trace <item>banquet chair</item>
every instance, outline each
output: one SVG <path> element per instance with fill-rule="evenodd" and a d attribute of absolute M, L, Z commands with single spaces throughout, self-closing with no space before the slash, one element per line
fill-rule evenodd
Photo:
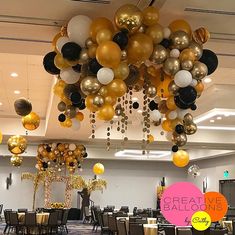
<path fill-rule="evenodd" d="M 18 217 L 18 213 L 15 211 L 10 211 L 9 214 L 9 224 L 8 235 L 11 229 L 14 229 L 17 235 L 18 233 L 19 235 L 20 230 L 21 232 L 23 228 L 23 225 L 19 223 Z"/>
<path fill-rule="evenodd" d="M 18 213 L 24 213 L 28 212 L 28 209 L 24 208 L 20 208 L 19 210 L 18 208 Z"/>
<path fill-rule="evenodd" d="M 96 209 L 95 207 L 91 207 L 91 211 L 93 219 L 92 218 L 93 222 L 93 227 L 92 231 L 97 231 L 98 227 L 100 226 L 98 218 L 98 211 L 100 211 L 100 209 Z"/>
<path fill-rule="evenodd" d="M 184 227 L 186 228 L 180 227 L 182 228 L 176 228 L 176 235 L 192 235 L 192 230 L 193 229 L 189 228 Z"/>
<path fill-rule="evenodd" d="M 192 227 L 192 234 L 195 235 L 210 235 L 210 228 L 206 229 L 207 230 L 201 231 L 197 230 Z"/>
<path fill-rule="evenodd" d="M 169 235 L 175 235 L 175 225 L 165 224 L 159 224 L 158 226 L 158 230 L 161 231 L 165 232 L 164 233 L 164 234 Z"/>
<path fill-rule="evenodd" d="M 104 212 L 103 214 L 102 212 L 102 219 L 103 225 L 104 227 L 108 227 L 108 213 Z"/>
<path fill-rule="evenodd" d="M 114 217 L 128 217 L 128 214 L 122 211 L 117 211 L 119 212 L 115 212 L 112 214 L 116 216 Z"/>
<path fill-rule="evenodd" d="M 106 233 L 107 235 L 107 233 L 110 234 L 110 231 L 107 224 L 105 227 L 103 220 L 103 215 L 100 210 L 98 213 L 98 221 L 101 227 L 101 235 Z"/>
<path fill-rule="evenodd" d="M 233 227 L 232 235 L 235 235 L 235 220 L 233 220 L 232 223 L 232 229 Z"/>
<path fill-rule="evenodd" d="M 126 222 L 121 220 L 117 221 L 117 223 L 118 235 L 127 235 L 126 224 Z"/>
<path fill-rule="evenodd" d="M 24 224 L 23 224 L 27 232 L 27 234 L 31 234 L 35 232 L 33 231 L 38 231 L 40 234 L 40 225 L 37 224 L 36 216 L 36 212 L 32 212 L 30 211 L 25 213 L 25 217 Z"/>
<path fill-rule="evenodd" d="M 46 234 L 52 234 L 55 229 L 56 234 L 58 234 L 58 212 L 56 211 L 52 212 L 51 212 L 49 216 L 49 218 L 47 224 L 41 226 L 41 229 L 46 230 Z"/>
<path fill-rule="evenodd" d="M 147 218 L 137 218 L 135 222 L 141 224 L 147 224 L 148 222 L 147 223 Z"/>
<path fill-rule="evenodd" d="M 127 206 L 121 206 L 120 211 L 127 213 L 129 213 L 129 207 Z"/>
<path fill-rule="evenodd" d="M 2 214 L 3 208 L 3 204 L 0 204 L 0 219 L 2 222 Z"/>
<path fill-rule="evenodd" d="M 61 222 L 60 220 L 58 224 L 61 231 L 61 232 L 66 231 L 67 234 L 68 232 L 67 223 L 69 211 L 69 209 L 67 209 L 63 211 Z"/>
<path fill-rule="evenodd" d="M 130 216 L 129 218 L 129 222 L 132 223 L 136 222 L 137 219 L 142 219 L 142 217 L 138 216 Z"/>
<path fill-rule="evenodd" d="M 219 229 L 211 228 L 210 231 L 210 235 L 227 235 L 228 234 L 228 230 L 225 228 Z"/>
<path fill-rule="evenodd" d="M 134 207 L 133 210 L 133 215 L 135 216 L 137 213 L 137 207 Z"/>
<path fill-rule="evenodd" d="M 129 225 L 130 229 L 130 235 L 144 235 L 144 233 L 143 224 L 134 223 L 130 223 Z"/>
<path fill-rule="evenodd" d="M 108 224 L 109 230 L 110 230 L 112 234 L 117 234 L 118 232 L 116 220 L 116 217 L 113 215 L 108 215 Z"/>
<path fill-rule="evenodd" d="M 87 222 L 90 223 L 91 219 L 91 215 L 89 209 L 90 208 L 86 206 L 84 209 L 84 216 L 83 223 Z"/>
<path fill-rule="evenodd" d="M 5 224 L 4 232 L 2 233 L 6 233 L 7 229 L 9 229 L 10 219 L 10 211 L 11 213 L 12 209 L 5 209 L 4 211 L 4 215 L 6 226 Z"/>

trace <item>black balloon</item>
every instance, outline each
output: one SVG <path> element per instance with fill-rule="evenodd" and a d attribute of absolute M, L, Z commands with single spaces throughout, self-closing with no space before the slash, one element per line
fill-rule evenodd
<path fill-rule="evenodd" d="M 175 129 L 176 133 L 180 134 L 184 133 L 184 126 L 179 124 L 177 125 L 176 125 Z"/>
<path fill-rule="evenodd" d="M 199 61 L 203 63 L 207 66 L 208 70 L 208 75 L 212 74 L 216 69 L 218 66 L 218 59 L 215 53 L 207 49 L 205 49 L 204 48 L 203 53 Z"/>
<path fill-rule="evenodd" d="M 87 158 L 88 156 L 88 154 L 86 152 L 83 156 L 83 158 Z"/>
<path fill-rule="evenodd" d="M 70 99 L 71 94 L 77 92 L 78 92 L 78 88 L 73 84 L 67 84 L 64 88 L 63 92 L 65 96 L 69 99 Z"/>
<path fill-rule="evenodd" d="M 81 96 L 79 92 L 73 92 L 72 94 L 71 92 L 70 99 L 71 100 L 73 104 L 79 104 L 81 100 Z"/>
<path fill-rule="evenodd" d="M 122 50 L 125 49 L 126 45 L 127 47 L 128 41 L 128 37 L 126 33 L 121 31 L 114 35 L 113 40 L 116 44 L 117 43 Z"/>
<path fill-rule="evenodd" d="M 63 58 L 64 58 L 70 61 L 75 61 L 79 59 L 81 50 L 82 48 L 77 44 L 73 42 L 69 42 L 65 44 L 64 44 L 61 50 Z"/>
<path fill-rule="evenodd" d="M 171 43 L 172 42 L 168 39 L 164 39 L 159 43 L 166 48 L 169 48 Z"/>
<path fill-rule="evenodd" d="M 133 106 L 134 109 L 138 109 L 139 107 L 139 103 L 138 102 L 134 102 L 132 106 Z"/>
<path fill-rule="evenodd" d="M 98 71 L 100 71 L 98 70 L 102 68 L 102 64 L 101 66 L 96 59 L 96 58 L 92 59 L 91 59 L 88 64 L 88 67 L 91 73 L 92 71 L 93 74 L 97 74 Z"/>
<path fill-rule="evenodd" d="M 70 162 L 69 165 L 71 167 L 73 167 L 75 165 L 74 162 Z"/>
<path fill-rule="evenodd" d="M 43 168 L 46 168 L 44 169 L 48 168 L 48 163 L 47 162 L 43 162 L 42 164 Z"/>
<path fill-rule="evenodd" d="M 58 117 L 59 122 L 64 122 L 66 120 L 66 116 L 64 114 L 60 114 Z"/>
<path fill-rule="evenodd" d="M 51 147 L 49 146 L 47 146 L 46 149 L 47 152 L 51 152 Z"/>
<path fill-rule="evenodd" d="M 186 109 L 190 108 L 190 105 L 188 105 L 182 102 L 180 98 L 178 97 L 180 96 L 175 96 L 174 99 L 176 106 L 181 109 Z"/>
<path fill-rule="evenodd" d="M 25 116 L 29 114 L 32 110 L 32 105 L 28 100 L 24 98 L 19 98 L 21 99 L 17 99 L 14 103 L 14 107 L 17 114 L 21 116 Z"/>
<path fill-rule="evenodd" d="M 75 72 L 80 73 L 81 71 L 82 66 L 80 64 L 76 64 L 78 65 L 72 66 L 72 68 Z"/>
<path fill-rule="evenodd" d="M 55 75 L 60 74 L 60 70 L 56 67 L 54 63 L 54 59 L 57 54 L 57 53 L 53 51 L 54 52 L 48 52 L 50 53 L 46 54 L 43 60 L 43 65 L 45 70 L 49 73 L 53 75 Z"/>
<path fill-rule="evenodd" d="M 158 109 L 158 105 L 153 99 L 149 104 L 149 109 L 152 111 Z"/>
<path fill-rule="evenodd" d="M 189 105 L 193 104 L 195 101 L 197 97 L 197 93 L 194 87 L 190 86 L 186 86 L 188 87 L 180 88 L 178 91 L 179 94 L 179 98 L 184 104 Z"/>
<path fill-rule="evenodd" d="M 177 152 L 178 151 L 178 147 L 179 146 L 175 145 L 173 146 L 172 147 L 172 152 Z"/>
<path fill-rule="evenodd" d="M 193 104 L 190 106 L 191 110 L 195 111 L 197 108 L 196 104 Z"/>
<path fill-rule="evenodd" d="M 85 103 L 85 99 L 81 99 L 77 107 L 80 109 L 78 110 L 84 110 L 86 107 Z"/>
<path fill-rule="evenodd" d="M 138 80 L 139 76 L 140 78 L 140 74 L 139 70 L 136 66 L 132 65 L 130 65 L 129 68 L 129 73 L 128 77 L 123 81 L 125 82 L 127 86 L 131 86 L 135 85 Z"/>

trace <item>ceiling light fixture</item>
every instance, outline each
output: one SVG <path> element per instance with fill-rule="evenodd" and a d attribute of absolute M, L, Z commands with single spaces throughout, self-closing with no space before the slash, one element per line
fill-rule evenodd
<path fill-rule="evenodd" d="M 209 77 L 205 78 L 203 81 L 205 82 L 203 83 L 208 83 L 212 82 L 212 79 Z"/>
<path fill-rule="evenodd" d="M 22 93 L 18 90 L 15 90 L 14 93 L 15 94 L 19 94 Z"/>
<path fill-rule="evenodd" d="M 171 152 L 169 151 L 149 151 L 144 155 L 142 154 L 142 150 L 136 150 L 124 149 L 126 150 L 119 151 L 115 153 L 115 157 L 124 157 L 131 158 L 148 159 L 157 159 L 165 157 L 170 156 Z"/>
<path fill-rule="evenodd" d="M 14 78 L 18 77 L 18 74 L 15 72 L 13 72 L 9 75 Z"/>
<path fill-rule="evenodd" d="M 213 123 L 216 121 L 212 119 L 211 118 L 210 122 Z"/>
<path fill-rule="evenodd" d="M 4 105 L 2 104 L 4 103 L 0 102 L 0 106 Z"/>
<path fill-rule="evenodd" d="M 219 116 L 218 115 L 217 120 L 222 120 L 222 118 L 223 117 Z"/>
<path fill-rule="evenodd" d="M 231 131 L 235 131 L 235 127 L 229 126 L 200 126 L 196 127 L 199 129 L 210 130 L 220 130 Z"/>

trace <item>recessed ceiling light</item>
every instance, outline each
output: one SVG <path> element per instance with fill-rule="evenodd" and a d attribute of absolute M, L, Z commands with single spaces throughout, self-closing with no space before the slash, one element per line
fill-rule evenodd
<path fill-rule="evenodd" d="M 132 97 L 132 101 L 135 101 L 133 102 L 138 101 L 138 98 L 136 97 Z"/>
<path fill-rule="evenodd" d="M 210 122 L 213 123 L 216 121 L 212 119 L 211 118 Z"/>
<path fill-rule="evenodd" d="M 229 117 L 231 115 L 229 114 L 224 114 L 225 117 Z"/>
<path fill-rule="evenodd" d="M 9 75 L 14 78 L 18 77 L 18 74 L 15 72 L 13 72 Z"/>
<path fill-rule="evenodd" d="M 219 116 L 218 115 L 217 120 L 221 120 L 222 118 L 223 117 Z"/>
<path fill-rule="evenodd" d="M 204 81 L 203 79 L 204 83 L 209 83 L 213 80 L 209 77 L 205 78 Z"/>
<path fill-rule="evenodd" d="M 0 106 L 4 105 L 2 104 L 4 103 L 0 102 Z"/>
<path fill-rule="evenodd" d="M 15 90 L 14 93 L 15 94 L 20 94 L 20 91 L 19 90 Z"/>
<path fill-rule="evenodd" d="M 142 110 L 139 109 L 137 112 L 138 113 L 142 113 Z"/>

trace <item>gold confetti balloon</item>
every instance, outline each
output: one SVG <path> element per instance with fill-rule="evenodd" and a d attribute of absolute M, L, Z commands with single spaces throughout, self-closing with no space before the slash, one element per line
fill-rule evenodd
<path fill-rule="evenodd" d="M 27 141 L 24 137 L 17 135 L 13 136 L 8 139 L 8 150 L 13 154 L 21 154 L 26 150 L 27 146 Z"/>
<path fill-rule="evenodd" d="M 23 117 L 22 118 L 22 123 L 25 129 L 30 130 L 30 131 L 34 130 L 38 128 L 40 124 L 40 118 L 35 112 L 31 112 L 31 113 Z"/>
<path fill-rule="evenodd" d="M 22 157 L 17 155 L 13 155 L 10 160 L 12 165 L 16 167 L 22 166 L 21 165 L 23 161 L 23 158 Z"/>
<path fill-rule="evenodd" d="M 194 41 L 199 44 L 203 44 L 207 42 L 208 41 L 210 37 L 210 33 L 209 32 L 206 28 L 202 27 L 198 29 L 193 32 L 192 36 Z"/>

